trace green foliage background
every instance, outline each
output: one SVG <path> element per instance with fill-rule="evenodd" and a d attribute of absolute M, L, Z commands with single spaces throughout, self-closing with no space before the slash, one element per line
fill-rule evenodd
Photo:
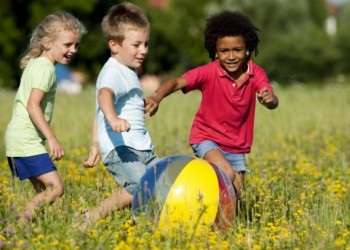
<path fill-rule="evenodd" d="M 341 74 L 347 75 L 350 71 L 348 60 L 350 52 L 350 36 L 347 25 L 350 21 L 350 4 L 347 0 L 340 7 L 335 16 L 338 22 L 338 28 L 335 36 L 327 35 L 324 28 L 324 22 L 329 14 L 326 8 L 326 0 L 261 0 L 257 1 L 251 0 L 164 0 L 164 4 L 161 8 L 154 5 L 157 0 L 129 0 L 144 8 L 150 20 L 152 28 L 149 55 L 144 64 L 144 72 L 153 74 L 170 75 L 180 74 L 185 70 L 203 63 L 208 62 L 209 58 L 203 47 L 203 30 L 206 18 L 224 9 L 243 11 L 250 16 L 260 31 L 259 57 L 253 59 L 265 68 L 271 80 L 286 84 L 295 82 L 318 81 Z M 109 54 L 103 41 L 100 26 L 102 18 L 113 4 L 117 4 L 123 1 L 100 0 L 1 0 L 0 5 L 0 86 L 11 87 L 17 87 L 21 73 L 19 67 L 19 58 L 26 48 L 32 29 L 43 17 L 52 12 L 62 10 L 70 12 L 79 18 L 86 26 L 89 32 L 83 39 L 80 51 L 71 66 L 88 74 L 88 81 L 93 83 L 102 65 L 106 60 Z"/>

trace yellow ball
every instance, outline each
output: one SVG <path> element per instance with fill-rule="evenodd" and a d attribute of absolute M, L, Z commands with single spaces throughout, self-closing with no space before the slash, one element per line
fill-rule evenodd
<path fill-rule="evenodd" d="M 149 169 L 141 179 L 139 186 L 134 195 L 132 206 L 133 212 L 137 216 L 141 213 L 145 213 L 147 217 L 157 223 L 159 228 L 163 230 L 180 229 L 193 229 L 199 225 L 210 226 L 218 224 L 219 227 L 231 224 L 234 218 L 235 206 L 235 197 L 233 187 L 230 181 L 223 171 L 202 159 L 192 157 L 183 155 L 175 155 L 164 159 Z"/>
<path fill-rule="evenodd" d="M 180 173 L 171 187 L 164 203 L 159 219 L 159 226 L 163 228 L 169 225 L 174 226 L 180 226 L 181 223 L 185 222 L 186 226 L 192 227 L 197 223 L 211 224 L 213 223 L 217 213 L 219 202 L 219 190 L 218 181 L 214 170 L 209 163 L 201 159 L 192 159 L 183 169 Z"/>

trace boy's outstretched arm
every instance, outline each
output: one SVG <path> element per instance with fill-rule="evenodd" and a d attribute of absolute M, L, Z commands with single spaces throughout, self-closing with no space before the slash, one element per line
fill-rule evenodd
<path fill-rule="evenodd" d="M 176 78 L 170 79 L 166 81 L 151 95 L 145 98 L 144 103 L 145 101 L 145 113 L 150 115 L 151 116 L 152 116 L 157 112 L 159 104 L 162 100 L 164 98 L 177 90 L 185 88 L 187 84 L 186 80 L 182 77 L 180 77 Z"/>

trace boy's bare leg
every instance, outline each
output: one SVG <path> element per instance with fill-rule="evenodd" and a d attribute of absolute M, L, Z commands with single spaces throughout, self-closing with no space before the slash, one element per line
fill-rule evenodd
<path fill-rule="evenodd" d="M 88 211 L 87 216 L 90 221 L 97 221 L 98 219 L 107 217 L 110 213 L 116 210 L 124 208 L 128 206 L 132 203 L 133 196 L 127 192 L 123 188 L 119 188 L 108 197 L 101 202 L 99 206 L 93 209 Z"/>
<path fill-rule="evenodd" d="M 236 204 L 237 210 L 238 212 L 241 208 L 241 198 L 244 187 L 244 180 L 245 174 L 241 172 L 237 172 L 233 184 L 235 188 L 236 196 Z M 238 188 L 240 189 L 237 189 Z"/>
<path fill-rule="evenodd" d="M 204 159 L 222 169 L 227 175 L 231 181 L 235 190 L 236 194 L 236 202 L 237 208 L 240 208 L 240 197 L 243 189 L 244 179 L 244 173 L 235 172 L 231 165 L 227 160 L 220 150 L 214 149 L 209 151 L 205 154 Z"/>

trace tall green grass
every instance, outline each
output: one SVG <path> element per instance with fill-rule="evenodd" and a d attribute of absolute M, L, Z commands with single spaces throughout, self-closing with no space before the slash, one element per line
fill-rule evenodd
<path fill-rule="evenodd" d="M 95 169 L 84 169 L 80 162 L 88 156 L 91 133 L 91 126 L 94 113 L 94 88 L 86 88 L 80 95 L 70 96 L 58 94 L 53 118 L 52 127 L 65 148 L 66 154 L 63 160 L 57 162 L 57 167 L 65 182 L 66 190 L 65 196 L 53 205 L 44 208 L 33 223 L 21 232 L 11 232 L 11 227 L 15 227 L 15 220 L 24 202 L 34 194 L 29 183 L 12 180 L 6 162 L 3 143 L 0 146 L 0 192 L 1 196 L 0 209 L 1 222 L 0 247 L 22 249 L 155 249 L 260 249 L 350 249 L 350 217 L 349 213 L 350 195 L 349 167 L 350 151 L 350 83 L 313 86 L 294 85 L 287 88 L 275 86 L 275 91 L 281 102 L 276 110 L 270 111 L 257 104 L 254 141 L 251 153 L 247 155 L 247 162 L 250 172 L 246 176 L 245 191 L 243 197 L 243 208 L 236 218 L 234 227 L 223 232 L 199 231 L 192 237 L 181 232 L 175 232 L 165 236 L 154 230 L 152 234 L 147 228 L 154 226 L 145 220 L 143 224 L 132 225 L 129 220 L 131 212 L 127 210 L 116 212 L 85 231 L 80 231 L 77 227 L 79 212 L 92 207 L 117 187 L 100 162 Z M 162 102 L 156 116 L 146 118 L 147 125 L 156 148 L 156 153 L 161 157 L 177 154 L 193 155 L 188 145 L 188 135 L 192 120 L 200 101 L 200 93 L 191 93 L 184 95 L 179 92 L 170 96 Z M 0 89 L 0 141 L 3 142 L 4 131 L 11 115 L 14 92 Z"/>

